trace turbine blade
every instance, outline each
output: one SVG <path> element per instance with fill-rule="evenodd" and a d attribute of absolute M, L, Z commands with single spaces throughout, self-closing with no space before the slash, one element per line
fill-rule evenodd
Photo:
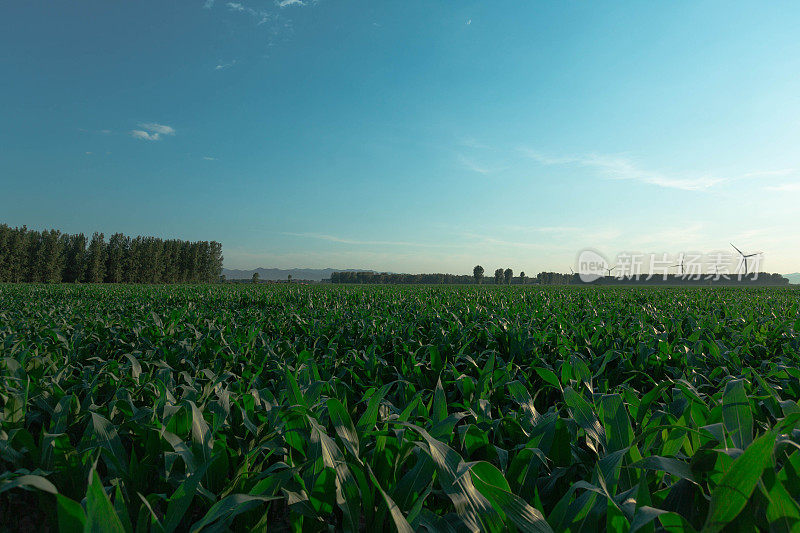
<path fill-rule="evenodd" d="M 742 255 L 744 255 L 738 248 L 731 243 L 730 243 L 732 247 L 735 247 L 733 248 L 737 250 L 736 251 Z"/>

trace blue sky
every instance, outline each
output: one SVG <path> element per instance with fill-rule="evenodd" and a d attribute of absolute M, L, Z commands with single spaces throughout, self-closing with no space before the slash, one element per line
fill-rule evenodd
<path fill-rule="evenodd" d="M 800 6 L 792 2 L 407 2 L 243 0 L 239 2 L 5 2 L 0 7 L 0 187 L 0 222 L 89 233 L 99 231 L 221 241 L 227 268 L 277 267 L 356 268 L 413 272 L 468 272 L 478 262 L 488 270 L 507 265 L 517 271 L 566 270 L 585 246 L 608 254 L 730 250 L 729 241 L 746 251 L 764 251 L 766 271 L 800 271 L 800 38 Z"/>

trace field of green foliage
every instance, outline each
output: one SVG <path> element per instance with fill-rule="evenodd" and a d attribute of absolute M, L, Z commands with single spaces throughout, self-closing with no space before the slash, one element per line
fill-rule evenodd
<path fill-rule="evenodd" d="M 0 529 L 52 531 L 342 531 L 644 531 L 799 530 L 800 522 L 800 292 L 792 289 L 737 289 L 331 286 L 134 286 L 0 285 Z"/>

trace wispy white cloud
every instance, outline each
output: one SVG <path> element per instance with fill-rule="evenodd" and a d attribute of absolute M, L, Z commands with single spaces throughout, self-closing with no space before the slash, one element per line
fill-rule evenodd
<path fill-rule="evenodd" d="M 508 167 L 499 167 L 489 166 L 479 163 L 472 159 L 462 154 L 459 154 L 459 161 L 463 167 L 473 172 L 488 175 L 505 170 Z"/>
<path fill-rule="evenodd" d="M 271 20 L 275 17 L 269 12 L 262 9 L 255 9 L 238 2 L 229 2 L 225 5 L 232 11 L 246 14 L 258 19 L 257 25 L 261 25 Z"/>
<path fill-rule="evenodd" d="M 220 70 L 224 70 L 233 66 L 237 63 L 237 60 L 232 60 L 232 61 L 225 63 L 219 63 L 215 66 L 215 70 L 219 71 Z"/>
<path fill-rule="evenodd" d="M 579 160 L 582 165 L 597 168 L 606 178 L 621 180 L 634 180 L 662 187 L 693 191 L 706 190 L 725 181 L 724 179 L 709 175 L 701 175 L 688 177 L 676 176 L 643 169 L 630 159 L 623 157 L 592 155 Z"/>
<path fill-rule="evenodd" d="M 740 178 L 761 178 L 782 177 L 794 174 L 797 170 L 792 168 L 786 168 L 788 169 L 764 170 L 759 170 L 743 174 Z"/>
<path fill-rule="evenodd" d="M 470 18 L 466 23 L 466 25 L 471 25 L 472 21 Z"/>
<path fill-rule="evenodd" d="M 131 130 L 131 134 L 134 138 L 151 141 L 157 141 L 160 139 L 160 135 L 157 133 L 150 133 L 145 131 L 139 130 Z"/>
<path fill-rule="evenodd" d="M 788 183 L 771 186 L 765 188 L 770 191 L 781 192 L 800 192 L 800 183 L 795 182 L 793 183 Z"/>
<path fill-rule="evenodd" d="M 520 149 L 521 153 L 543 165 L 577 165 L 594 169 L 606 179 L 638 181 L 666 188 L 671 188 L 689 191 L 702 191 L 723 183 L 725 179 L 705 174 L 685 176 L 664 173 L 641 168 L 635 161 L 628 157 L 615 155 L 590 154 L 562 157 L 555 157 L 528 149 Z"/>
<path fill-rule="evenodd" d="M 204 5 L 203 4 L 204 9 L 211 9 L 213 6 L 215 2 L 215 0 L 205 0 Z"/>
<path fill-rule="evenodd" d="M 203 159 L 209 161 L 217 161 L 218 159 L 214 157 L 206 156 L 204 156 Z"/>
<path fill-rule="evenodd" d="M 143 123 L 139 125 L 139 126 L 146 130 L 157 133 L 163 135 L 175 135 L 175 130 L 171 126 L 155 123 Z"/>
<path fill-rule="evenodd" d="M 305 6 L 306 2 L 302 0 L 276 0 L 275 4 L 282 8 L 290 6 Z"/>
<path fill-rule="evenodd" d="M 132 137 L 139 139 L 150 141 L 157 141 L 161 140 L 163 136 L 170 136 L 175 134 L 175 130 L 171 126 L 155 123 L 142 123 L 138 126 L 143 129 L 132 130 L 130 133 Z"/>

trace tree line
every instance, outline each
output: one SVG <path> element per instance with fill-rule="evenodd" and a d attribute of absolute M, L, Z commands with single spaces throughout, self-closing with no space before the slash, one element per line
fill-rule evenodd
<path fill-rule="evenodd" d="M 477 266 L 473 270 L 473 275 L 464 275 L 437 273 L 427 274 L 413 274 L 366 272 L 361 271 L 353 272 L 333 272 L 330 279 L 330 283 L 351 284 L 468 284 L 484 282 L 483 267 Z M 485 281 L 497 284 L 526 283 L 525 273 L 521 272 L 519 276 L 515 278 L 510 268 L 504 269 L 495 270 L 495 277 Z"/>
<path fill-rule="evenodd" d="M 368 272 L 347 272 L 332 272 L 330 280 L 331 283 L 351 284 L 468 284 L 474 282 L 472 276 L 465 275 L 445 274 L 438 273 L 428 274 L 407 274 Z"/>
<path fill-rule="evenodd" d="M 716 280 L 709 279 L 707 274 L 696 280 L 671 273 L 666 280 L 660 275 L 648 279 L 644 276 L 637 280 L 608 276 L 589 282 L 583 282 L 577 273 L 568 274 L 555 272 L 541 272 L 529 279 L 523 271 L 515 278 L 512 268 L 497 268 L 493 277 L 484 277 L 485 271 L 482 266 L 476 265 L 473 270 L 473 275 L 439 274 L 400 274 L 369 272 L 332 272 L 330 282 L 344 284 L 464 284 L 483 283 L 499 285 L 506 284 L 567 285 L 567 284 L 624 285 L 640 284 L 658 285 L 787 285 L 789 280 L 779 274 L 759 273 L 755 280 L 752 274 L 740 280 L 734 275 Z"/>
<path fill-rule="evenodd" d="M 103 233 L 94 233 L 89 239 L 83 234 L 66 234 L 54 229 L 41 231 L 30 230 L 25 226 L 13 228 L 0 223 L 0 282 L 172 283 L 216 282 L 222 272 L 222 245 L 214 241 L 188 241 L 139 236 L 134 238 L 116 232 L 106 241 Z"/>

